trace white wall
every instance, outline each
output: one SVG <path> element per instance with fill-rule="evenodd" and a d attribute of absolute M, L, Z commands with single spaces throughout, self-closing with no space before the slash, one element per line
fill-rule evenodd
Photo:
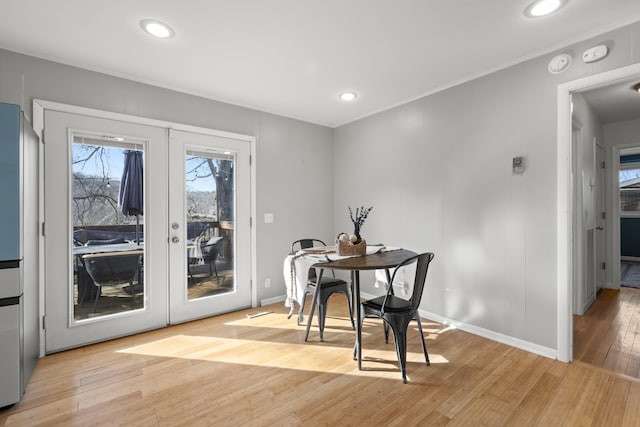
<path fill-rule="evenodd" d="M 625 147 L 640 146 L 640 118 L 635 120 L 613 123 L 604 124 L 604 138 L 607 149 L 616 146 Z"/>
<path fill-rule="evenodd" d="M 640 53 L 632 48 L 640 42 L 640 25 L 630 26 L 546 55 L 344 126 L 335 130 L 335 227 L 337 231 L 349 228 L 347 205 L 374 205 L 362 234 L 367 240 L 406 247 L 418 251 L 432 251 L 436 254 L 421 307 L 427 312 L 468 325 L 470 329 L 480 330 L 551 350 L 557 348 L 557 287 L 568 285 L 556 283 L 557 267 L 556 145 L 558 84 L 640 61 Z M 575 58 L 572 67 L 561 76 L 547 73 L 547 62 L 559 52 L 570 52 Z M 612 52 L 606 60 L 590 65 L 581 62 L 580 55 L 585 49 L 606 42 Z M 524 155 L 526 171 L 523 175 L 512 175 L 511 158 Z M 365 286 L 365 290 L 375 294 L 375 289 Z"/>
<path fill-rule="evenodd" d="M 6 51 L 0 49 L 0 101 L 22 105 L 27 117 L 31 119 L 32 100 L 36 98 L 109 111 L 175 122 L 255 136 L 257 140 L 257 217 L 254 222 L 257 226 L 257 257 L 258 301 L 283 295 L 285 291 L 282 269 L 283 258 L 289 252 L 291 241 L 301 237 L 312 236 L 327 239 L 333 239 L 332 129 L 135 82 Z M 274 224 L 264 224 L 263 217 L 264 212 L 274 213 Z M 267 276 L 272 279 L 271 288 L 264 289 L 264 280 Z M 305 183 L 313 179 L 313 187 L 310 191 Z M 322 173 L 322 179 L 309 178 L 318 174 Z"/>

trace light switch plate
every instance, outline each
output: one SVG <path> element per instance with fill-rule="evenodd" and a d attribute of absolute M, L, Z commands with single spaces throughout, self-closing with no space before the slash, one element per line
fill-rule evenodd
<path fill-rule="evenodd" d="M 512 167 L 513 173 L 518 174 L 522 174 L 524 171 L 524 158 L 522 157 L 514 157 L 512 160 Z"/>
<path fill-rule="evenodd" d="M 274 221 L 274 217 L 273 213 L 265 213 L 264 216 L 264 223 L 273 223 Z"/>

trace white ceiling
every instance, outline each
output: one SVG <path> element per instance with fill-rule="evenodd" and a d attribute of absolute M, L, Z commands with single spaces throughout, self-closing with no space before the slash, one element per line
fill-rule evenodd
<path fill-rule="evenodd" d="M 640 82 L 640 76 L 620 81 L 613 84 L 582 92 L 587 102 L 603 124 L 639 119 L 640 117 L 640 94 L 633 90 L 633 86 Z"/>
<path fill-rule="evenodd" d="M 3 3 L 0 18 L 0 47 L 10 50 L 231 103 L 334 127 L 394 106 L 614 28 L 640 20 L 640 2 L 636 0 L 572 0 L 555 15 L 536 19 L 526 18 L 522 13 L 530 0 L 129 0 L 89 1 L 85 0 L 17 0 Z M 176 30 L 176 37 L 168 40 L 153 39 L 139 29 L 139 20 L 153 18 L 168 22 Z M 348 104 L 338 101 L 337 94 L 345 90 L 355 90 L 361 95 L 355 102 Z"/>

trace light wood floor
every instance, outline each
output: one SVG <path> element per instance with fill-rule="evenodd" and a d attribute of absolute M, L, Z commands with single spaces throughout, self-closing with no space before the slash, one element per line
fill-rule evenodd
<path fill-rule="evenodd" d="M 640 289 L 621 287 L 620 291 L 605 289 L 600 291 L 595 302 L 583 316 L 574 316 L 574 359 L 618 373 L 640 379 Z"/>
<path fill-rule="evenodd" d="M 427 321 L 423 322 L 432 364 L 426 367 L 414 328 L 409 332 L 408 384 L 402 384 L 392 344 L 385 345 L 380 324 L 372 320 L 364 323 L 364 371 L 359 371 L 351 357 L 354 335 L 346 319 L 346 305 L 342 294 L 331 298 L 324 343 L 318 342 L 317 329 L 311 334 L 311 342 L 303 343 L 304 328 L 296 326 L 294 318 L 288 320 L 281 304 L 219 316 L 47 356 L 39 364 L 21 404 L 0 413 L 0 426 L 119 425 L 313 426 L 322 425 L 473 426 L 639 425 L 640 420 L 640 382 L 579 362 L 565 364 Z M 245 314 L 266 309 L 272 313 L 250 319 Z"/>

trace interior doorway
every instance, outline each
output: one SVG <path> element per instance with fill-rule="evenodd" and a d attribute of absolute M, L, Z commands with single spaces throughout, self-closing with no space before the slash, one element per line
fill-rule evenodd
<path fill-rule="evenodd" d="M 574 249 L 574 243 L 577 217 L 583 215 L 582 207 L 578 206 L 575 194 L 578 189 L 577 181 L 581 177 L 574 177 L 573 166 L 576 160 L 572 151 L 572 115 L 573 111 L 572 94 L 592 92 L 602 95 L 602 89 L 611 87 L 613 96 L 606 98 L 609 103 L 603 102 L 604 110 L 593 112 L 601 118 L 601 123 L 611 123 L 610 117 L 626 115 L 622 120 L 632 120 L 639 117 L 637 97 L 630 89 L 640 78 L 640 63 L 628 66 L 559 85 L 558 92 L 558 167 L 557 171 L 558 187 L 558 332 L 558 359 L 567 362 L 572 361 L 574 356 L 574 282 L 576 269 L 583 267 L 584 260 L 580 258 Z M 619 250 L 613 243 L 613 236 L 619 232 L 619 226 L 611 212 L 611 199 L 607 195 L 605 202 L 606 217 L 602 224 L 595 227 L 595 243 L 599 242 L 598 232 L 603 232 L 606 270 L 603 278 L 596 273 L 596 287 L 602 286 L 606 288 L 612 287 L 617 273 L 619 278 Z M 610 194 L 614 185 L 610 175 L 613 153 L 606 141 L 602 141 L 604 152 L 606 170 L 604 171 L 605 187 Z M 589 185 L 590 181 L 582 180 L 581 185 Z M 635 117 L 629 117 L 630 112 L 635 112 Z M 583 252 L 588 248 L 581 245 Z"/>

